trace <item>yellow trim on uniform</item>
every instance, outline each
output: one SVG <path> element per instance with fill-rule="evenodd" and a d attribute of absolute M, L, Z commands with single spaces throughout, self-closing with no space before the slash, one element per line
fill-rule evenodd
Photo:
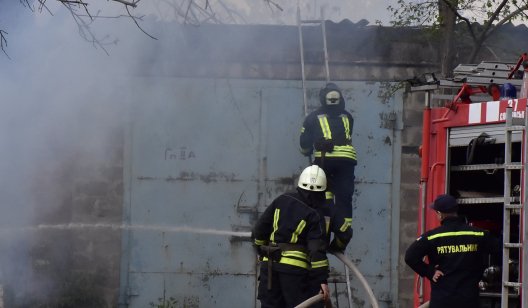
<path fill-rule="evenodd" d="M 278 229 L 278 224 L 280 213 L 280 209 L 275 209 L 274 215 L 273 226 L 273 231 L 270 236 L 270 239 L 273 243 L 274 241 L 274 237 L 275 233 Z"/>
<path fill-rule="evenodd" d="M 287 250 L 289 251 L 283 251 L 281 252 L 281 256 L 286 257 L 293 257 L 307 260 L 308 259 L 308 255 L 306 253 L 299 251 Z"/>
<path fill-rule="evenodd" d="M 349 228 L 351 227 L 352 222 L 352 218 L 344 218 L 344 222 L 342 226 L 341 226 L 339 230 L 342 232 L 344 232 Z"/>
<path fill-rule="evenodd" d="M 256 245 L 260 246 L 265 244 L 267 242 L 264 240 L 255 239 L 254 242 Z"/>
<path fill-rule="evenodd" d="M 296 229 L 292 234 L 291 238 L 290 243 L 297 243 L 298 239 L 298 237 L 302 232 L 306 225 L 306 221 L 305 220 L 301 220 L 298 225 Z"/>
<path fill-rule="evenodd" d="M 307 261 L 299 260 L 286 257 L 281 257 L 279 263 L 284 264 L 286 264 L 303 268 L 308 269 L 309 267 L 309 265 Z M 269 261 L 269 258 L 267 257 L 263 257 L 262 261 Z"/>
<path fill-rule="evenodd" d="M 350 140 L 351 136 L 350 129 L 350 125 L 348 117 L 345 115 L 341 115 L 341 116 L 345 130 L 345 136 L 347 140 Z"/>
<path fill-rule="evenodd" d="M 311 267 L 314 268 L 318 268 L 327 267 L 329 266 L 329 262 L 328 259 L 327 259 L 319 261 L 311 262 Z"/>
<path fill-rule="evenodd" d="M 356 151 L 354 147 L 350 145 L 345 145 L 343 146 L 334 146 L 334 148 L 332 152 L 326 152 L 325 155 L 327 157 L 345 157 L 357 160 L 357 156 Z M 316 151 L 314 155 L 316 157 L 321 157 L 321 153 L 320 151 Z"/>
<path fill-rule="evenodd" d="M 284 257 L 282 257 L 278 263 L 285 264 L 296 266 L 307 269 L 309 268 L 308 262 L 290 258 Z"/>
<path fill-rule="evenodd" d="M 339 248 L 343 248 L 344 250 L 345 246 L 344 243 L 340 240 L 338 239 L 340 238 L 336 238 L 334 239 L 336 244 Z"/>
<path fill-rule="evenodd" d="M 328 121 L 327 116 L 324 114 L 318 116 L 320 126 L 323 133 L 324 138 L 328 140 L 331 139 L 332 139 L 332 135 Z"/>
<path fill-rule="evenodd" d="M 325 197 L 327 200 L 332 199 L 334 198 L 334 194 L 330 191 L 326 191 L 325 193 Z"/>
<path fill-rule="evenodd" d="M 458 231 L 456 232 L 447 232 L 435 234 L 427 237 L 428 240 L 432 240 L 433 239 L 442 237 L 459 236 L 465 236 L 469 235 L 476 236 L 484 236 L 484 232 L 472 231 Z"/>

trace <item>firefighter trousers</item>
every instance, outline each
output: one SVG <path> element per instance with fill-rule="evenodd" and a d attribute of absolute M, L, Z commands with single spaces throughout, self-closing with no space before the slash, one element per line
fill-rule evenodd
<path fill-rule="evenodd" d="M 351 159 L 335 158 L 325 158 L 323 162 L 320 158 L 316 158 L 314 163 L 321 167 L 325 172 L 327 178 L 328 184 L 327 192 L 331 192 L 334 196 L 335 201 L 332 199 L 327 199 L 327 204 L 329 211 L 329 215 L 331 218 L 331 230 L 344 247 L 339 247 L 341 250 L 345 248 L 352 236 L 352 227 L 351 229 L 353 211 L 352 200 L 355 186 L 354 182 L 355 178 L 355 171 L 356 161 Z"/>
<path fill-rule="evenodd" d="M 268 272 L 267 261 L 260 264 L 260 271 L 258 291 L 258 295 L 257 297 L 261 303 L 261 308 L 293 308 L 307 299 L 308 277 L 308 270 L 298 270 L 296 269 L 292 272 L 279 271 L 275 269 L 272 270 L 272 281 L 271 290 L 268 290 Z"/>

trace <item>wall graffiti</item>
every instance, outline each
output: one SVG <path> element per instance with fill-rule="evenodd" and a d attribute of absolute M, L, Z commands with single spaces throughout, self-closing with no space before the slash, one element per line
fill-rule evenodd
<path fill-rule="evenodd" d="M 196 158 L 196 155 L 194 151 L 187 148 L 187 147 L 183 146 L 181 148 L 175 149 L 169 148 L 165 148 L 164 155 L 164 160 L 183 160 L 192 159 Z"/>

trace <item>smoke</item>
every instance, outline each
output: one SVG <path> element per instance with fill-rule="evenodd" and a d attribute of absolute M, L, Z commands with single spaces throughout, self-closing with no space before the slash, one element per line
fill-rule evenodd
<path fill-rule="evenodd" d="M 102 220 L 110 226 L 114 223 L 121 224 L 118 208 L 122 206 L 122 190 L 123 138 L 130 97 L 140 93 L 141 89 L 132 88 L 130 80 L 139 74 L 164 73 L 160 58 L 178 60 L 178 55 L 173 53 L 175 44 L 192 44 L 192 37 L 183 37 L 175 25 L 186 20 L 196 25 L 207 21 L 221 23 L 260 23 L 295 24 L 296 1 L 223 1 L 211 1 L 207 13 L 199 12 L 205 8 L 205 1 L 188 11 L 181 11 L 185 6 L 175 5 L 176 1 L 142 1 L 131 13 L 140 18 L 138 27 L 130 17 L 109 18 L 124 13 L 123 6 L 104 1 L 89 8 L 98 16 L 88 30 L 76 23 L 69 12 L 56 1 L 47 1 L 51 15 L 46 10 L 33 12 L 19 2 L 0 0 L 0 28 L 8 33 L 7 57 L 0 53 L 0 209 L 0 228 L 9 235 L 0 237 L 0 281 L 14 306 L 31 306 L 35 303 L 58 297 L 61 282 L 70 279 L 64 276 L 70 267 L 79 267 L 83 259 L 77 255 L 79 235 L 84 229 L 72 231 L 68 228 L 48 228 L 32 229 L 28 232 L 15 232 L 26 226 L 63 226 L 72 223 L 97 223 Z M 347 12 L 357 12 L 358 3 L 332 0 L 328 1 L 302 1 L 303 18 L 319 17 L 319 7 L 324 6 L 329 18 L 339 21 L 350 16 Z M 246 41 L 254 38 L 232 38 L 231 46 L 219 46 L 224 48 L 248 45 Z M 114 240 L 112 247 L 98 247 L 105 251 L 120 251 Z M 119 235 L 120 228 L 109 230 L 105 229 L 102 234 L 106 237 L 109 231 Z M 152 40 L 143 31 L 159 39 Z M 88 245 L 87 251 L 98 250 Z"/>
<path fill-rule="evenodd" d="M 79 212 L 90 209 L 99 202 L 108 201 L 113 192 L 102 192 L 106 184 L 90 195 L 90 187 L 99 182 L 111 185 L 104 173 L 119 165 L 119 151 L 122 146 L 122 130 L 128 92 L 121 86 L 126 82 L 122 74 L 130 63 L 130 57 L 111 38 L 116 37 L 126 40 L 128 32 L 108 31 L 108 23 L 93 26 L 94 31 L 105 45 L 112 52 L 109 57 L 100 46 L 93 45 L 80 38 L 78 28 L 66 10 L 53 11 L 53 16 L 31 11 L 16 1 L 9 1 L 14 3 L 1 11 L 0 20 L 2 27 L 8 34 L 7 56 L 0 55 L 0 151 L 1 155 L 0 166 L 0 227 L 4 230 L 15 230 L 23 226 L 64 223 L 83 219 Z M 64 281 L 71 281 L 69 272 L 72 267 L 78 268 L 76 250 L 79 234 L 62 230 L 43 230 L 31 232 L 10 232 L 0 238 L 0 283 L 5 289 L 5 297 L 8 307 L 35 307 L 46 302 L 52 306 L 64 294 Z M 103 213 L 99 219 L 122 219 L 118 214 L 111 218 Z M 133 30 L 127 39 L 132 40 L 141 34 Z M 123 204 L 117 197 L 114 206 L 119 207 Z M 94 215 L 86 215 L 88 220 Z"/>

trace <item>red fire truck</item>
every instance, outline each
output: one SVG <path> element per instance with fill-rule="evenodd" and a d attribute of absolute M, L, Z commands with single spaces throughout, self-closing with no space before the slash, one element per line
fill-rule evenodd
<path fill-rule="evenodd" d="M 528 211 L 523 211 L 523 207 L 527 202 L 527 182 L 525 177 L 528 173 L 526 131 L 528 117 L 524 117 L 527 111 L 526 84 L 528 80 L 528 57 L 524 53 L 517 63 L 483 62 L 477 65 L 459 65 L 454 72 L 454 78 L 449 80 L 438 80 L 434 78 L 421 78 L 421 84 L 411 83 L 411 91 L 424 91 L 426 100 L 423 116 L 423 133 L 421 150 L 421 169 L 418 235 L 439 225 L 433 210 L 428 207 L 439 194 L 447 193 L 456 197 L 460 208 L 459 214 L 465 217 L 469 224 L 485 229 L 503 241 L 502 257 L 488 257 L 487 267 L 479 284 L 482 307 L 517 307 L 528 308 L 528 296 L 523 296 L 527 289 L 523 282 L 528 282 L 528 270 L 522 270 L 524 264 L 528 264 L 528 252 L 523 253 L 523 239 L 528 237 L 524 222 L 528 220 Z M 414 307 L 427 307 L 430 293 L 430 280 L 416 276 Z M 433 107 L 432 102 L 441 102 Z M 503 90 L 500 97 L 498 89 Z"/>

